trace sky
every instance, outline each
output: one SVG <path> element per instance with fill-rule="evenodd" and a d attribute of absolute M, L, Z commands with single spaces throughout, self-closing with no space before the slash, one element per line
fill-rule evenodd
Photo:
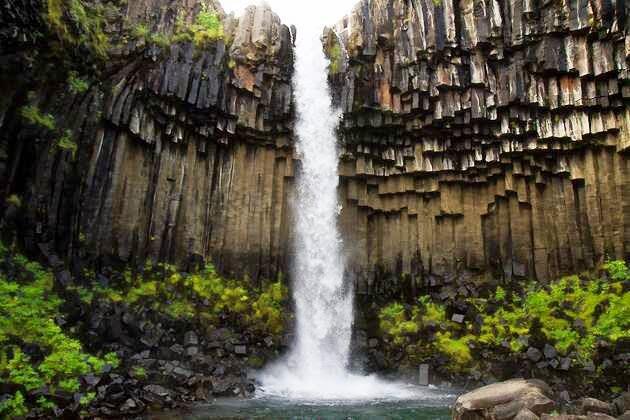
<path fill-rule="evenodd" d="M 349 14 L 353 7 L 360 0 L 265 0 L 279 16 L 284 24 L 294 24 L 298 27 L 308 23 L 319 22 L 321 26 L 334 24 L 341 19 L 344 15 Z M 237 16 L 250 4 L 257 4 L 263 2 L 258 0 L 220 0 L 223 7 L 226 12 L 234 11 Z"/>

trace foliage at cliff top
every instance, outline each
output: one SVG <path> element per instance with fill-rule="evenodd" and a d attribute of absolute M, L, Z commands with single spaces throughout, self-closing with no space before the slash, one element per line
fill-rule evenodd
<path fill-rule="evenodd" d="M 481 348 L 488 348 L 517 354 L 527 349 L 527 343 L 531 340 L 549 343 L 563 356 L 571 358 L 573 362 L 583 366 L 592 363 L 599 341 L 613 344 L 622 339 L 630 339 L 630 271 L 624 261 L 610 261 L 603 266 L 602 276 L 575 275 L 562 278 L 545 286 L 530 283 L 522 293 L 513 292 L 509 294 L 500 286 L 487 298 L 470 298 L 465 301 L 470 309 L 467 314 L 468 319 L 480 318 L 480 323 L 466 322 L 460 323 L 452 321 L 447 315 L 447 307 L 440 303 L 432 302 L 428 296 L 421 297 L 415 305 L 405 306 L 399 303 L 392 303 L 379 311 L 380 328 L 393 347 L 405 349 L 412 362 L 417 363 L 435 353 L 441 354 L 451 362 L 451 371 L 461 371 L 473 367 L 479 360 Z"/>
<path fill-rule="evenodd" d="M 0 401 L 0 417 L 11 418 L 24 415 L 28 412 L 44 414 L 54 409 L 58 398 L 64 398 L 68 393 L 77 395 L 82 405 L 88 405 L 95 394 L 82 392 L 81 376 L 90 373 L 100 373 L 108 366 L 115 367 L 119 363 L 116 355 L 111 353 L 98 357 L 84 352 L 80 342 L 63 331 L 56 321 L 62 317 L 59 308 L 62 300 L 53 292 L 53 275 L 38 264 L 8 249 L 4 244 L 0 243 L 0 381 L 3 393 L 9 393 L 10 397 Z"/>
<path fill-rule="evenodd" d="M 326 55 L 329 60 L 329 64 L 328 69 L 329 74 L 336 74 L 341 72 L 344 58 L 343 55 L 341 42 L 338 36 L 333 30 L 328 30 L 328 38 L 324 45 L 324 51 Z"/>
<path fill-rule="evenodd" d="M 196 48 L 203 49 L 219 40 L 224 39 L 224 33 L 223 24 L 219 15 L 216 11 L 210 9 L 204 4 L 202 9 L 195 18 L 192 24 L 185 23 L 183 15 L 178 16 L 173 35 L 169 36 L 161 33 L 154 33 L 144 24 L 139 24 L 133 28 L 132 33 L 133 38 L 138 39 L 143 39 L 146 43 L 154 44 L 164 49 L 174 43 L 187 42 L 192 42 Z"/>
<path fill-rule="evenodd" d="M 80 0 L 46 0 L 46 4 L 45 19 L 52 33 L 56 34 L 63 50 L 67 50 L 67 47 L 79 48 L 83 48 L 95 57 L 99 59 L 106 59 L 109 46 L 109 41 L 103 30 L 104 20 L 101 8 L 97 7 L 87 6 Z"/>
<path fill-rule="evenodd" d="M 288 292 L 281 279 L 270 283 L 260 289 L 254 289 L 246 278 L 240 281 L 226 279 L 219 275 L 210 263 L 196 273 L 180 273 L 175 266 L 163 263 L 155 264 L 148 262 L 143 269 L 136 273 L 126 269 L 119 281 L 107 287 L 102 287 L 95 283 L 87 287 L 77 287 L 76 290 L 83 302 L 90 305 L 94 299 L 104 298 L 116 302 L 122 302 L 132 307 L 148 307 L 176 319 L 197 319 L 205 325 L 217 325 L 224 323 L 264 333 L 277 335 L 282 333 L 286 320 L 284 308 Z M 88 277 L 94 277 L 93 273 L 86 273 Z"/>

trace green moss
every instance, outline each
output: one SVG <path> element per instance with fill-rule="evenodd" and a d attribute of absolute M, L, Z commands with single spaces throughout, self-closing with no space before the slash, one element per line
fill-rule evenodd
<path fill-rule="evenodd" d="M 53 291 L 53 276 L 51 272 L 42 268 L 38 263 L 32 262 L 21 255 L 12 252 L 3 244 L 0 248 L 0 381 L 17 391 L 12 398 L 0 404 L 0 416 L 23 415 L 25 410 L 38 406 L 42 408 L 49 406 L 42 400 L 31 399 L 29 392 L 44 387 L 53 395 L 59 392 L 77 392 L 82 388 L 78 377 L 90 373 L 100 373 L 106 364 L 117 365 L 117 358 L 113 353 L 101 358 L 85 353 L 79 341 L 65 334 L 54 320 L 60 316 L 59 308 L 61 301 Z M 37 357 L 30 356 L 35 348 Z M 23 395 L 29 395 L 29 400 L 25 399 Z"/>
<path fill-rule="evenodd" d="M 284 306 L 288 293 L 287 289 L 280 280 L 270 284 L 258 297 L 253 303 L 252 307 L 253 311 L 252 318 L 254 327 L 260 331 L 275 334 L 281 334 L 284 329 L 285 321 L 284 310 Z"/>
<path fill-rule="evenodd" d="M 150 32 L 148 28 L 145 24 L 141 23 L 135 26 L 132 30 L 132 36 L 136 39 L 143 39 L 145 40 L 149 38 Z"/>
<path fill-rule="evenodd" d="M 20 114 L 23 119 L 29 124 L 35 126 L 41 127 L 51 131 L 55 130 L 56 124 L 55 118 L 50 114 L 42 114 L 38 107 L 34 105 L 28 105 L 30 106 L 25 106 L 20 109 Z"/>
<path fill-rule="evenodd" d="M 218 40 L 223 39 L 224 35 L 223 25 L 217 12 L 209 10 L 204 6 L 201 12 L 196 16 L 195 23 L 191 26 L 190 30 L 192 34 L 194 44 L 199 48 L 204 48 Z"/>
<path fill-rule="evenodd" d="M 72 157 L 75 158 L 77 153 L 78 147 L 76 143 L 73 139 L 71 130 L 65 130 L 63 135 L 59 138 L 56 144 L 57 147 L 62 150 L 71 152 Z"/>
<path fill-rule="evenodd" d="M 498 286 L 495 291 L 494 296 L 495 301 L 498 302 L 504 302 L 506 298 L 506 293 L 504 289 L 500 286 Z"/>
<path fill-rule="evenodd" d="M 493 305 L 488 305 L 488 299 L 470 298 L 464 301 L 470 309 L 476 311 L 481 322 L 480 326 L 456 324 L 448 320 L 446 306 L 432 301 L 428 296 L 421 296 L 413 307 L 406 307 L 399 303 L 392 303 L 382 308 L 379 314 L 380 328 L 385 336 L 392 338 L 392 342 L 399 350 L 423 352 L 417 355 L 407 355 L 407 360 L 421 360 L 428 354 L 439 353 L 447 357 L 455 370 L 465 369 L 476 363 L 469 347 L 492 349 L 502 353 L 509 352 L 517 355 L 525 349 L 526 338 L 533 337 L 553 345 L 561 355 L 577 354 L 577 363 L 591 363 L 597 350 L 596 343 L 602 340 L 614 345 L 618 340 L 630 338 L 630 294 L 628 290 L 630 279 L 630 271 L 624 261 L 612 261 L 604 265 L 606 276 L 599 277 L 592 275 L 564 277 L 545 286 L 532 283 L 519 295 L 518 291 L 513 291 L 509 294 L 500 287 L 489 293 Z M 423 342 L 430 343 L 429 348 L 418 345 Z M 582 328 L 576 328 L 575 324 L 582 324 Z M 501 304 L 497 309 L 495 303 Z"/>
<path fill-rule="evenodd" d="M 130 375 L 131 373 L 131 376 L 137 379 L 146 379 L 147 377 L 147 373 L 145 368 L 141 366 L 134 366 L 131 370 Z"/>
<path fill-rule="evenodd" d="M 338 40 L 337 40 L 327 52 L 330 61 L 329 68 L 329 73 L 334 74 L 339 73 L 342 69 L 343 59 L 342 54 L 342 50 Z"/>
<path fill-rule="evenodd" d="M 123 280 L 116 284 L 106 288 L 95 285 L 88 287 L 76 287 L 72 289 L 85 304 L 91 304 L 94 299 L 106 299 L 118 302 L 124 302 L 133 307 L 149 308 L 177 319 L 199 320 L 204 324 L 217 324 L 227 322 L 232 326 L 238 326 L 271 335 L 279 335 L 283 332 L 286 321 L 285 309 L 287 290 L 280 280 L 269 284 L 261 290 L 253 289 L 247 279 L 239 281 L 226 279 L 220 276 L 211 264 L 196 272 L 188 274 L 180 274 L 175 266 L 160 263 L 156 265 L 148 261 L 141 272 L 134 273 L 127 269 L 123 274 Z"/>
<path fill-rule="evenodd" d="M 435 347 L 440 353 L 448 357 L 451 363 L 449 369 L 453 371 L 458 371 L 463 370 L 470 366 L 473 359 L 469 348 L 468 343 L 473 340 L 473 336 L 466 336 L 458 338 L 454 338 L 450 332 L 438 332 L 435 336 Z"/>
<path fill-rule="evenodd" d="M 6 203 L 13 206 L 18 208 L 22 207 L 22 202 L 21 198 L 18 195 L 14 194 L 10 194 L 6 199 Z"/>
<path fill-rule="evenodd" d="M 77 94 L 85 93 L 88 90 L 89 86 L 88 82 L 78 76 L 78 73 L 74 71 L 69 72 L 68 81 L 67 79 L 69 89 L 72 93 Z"/>
<path fill-rule="evenodd" d="M 99 59 L 106 59 L 109 46 L 109 40 L 103 31 L 104 21 L 101 9 L 99 8 L 87 6 L 80 0 L 46 0 L 46 9 L 45 18 L 51 31 L 56 34 L 60 42 L 68 46 L 78 46 L 83 47 Z"/>

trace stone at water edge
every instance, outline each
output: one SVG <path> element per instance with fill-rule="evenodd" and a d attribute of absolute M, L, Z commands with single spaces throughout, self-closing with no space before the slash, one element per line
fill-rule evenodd
<path fill-rule="evenodd" d="M 514 418 L 514 420 L 538 420 L 539 418 L 537 415 L 530 410 L 526 408 L 522 408 Z"/>
<path fill-rule="evenodd" d="M 586 397 L 582 397 L 577 402 L 577 406 L 581 413 L 585 414 L 600 413 L 609 415 L 612 413 L 612 409 L 611 404 L 594 398 Z"/>
<path fill-rule="evenodd" d="M 418 372 L 419 370 L 419 375 L 418 384 L 421 386 L 428 386 L 429 384 L 429 365 L 427 364 L 420 364 L 419 367 Z"/>
<path fill-rule="evenodd" d="M 525 408 L 537 415 L 550 412 L 555 408 L 555 402 L 549 398 L 552 394 L 551 388 L 542 381 L 534 379 L 527 380 L 523 379 L 514 379 L 485 386 L 460 396 L 456 401 L 453 408 L 453 420 L 490 419 L 500 418 L 505 419 L 514 418 Z"/>

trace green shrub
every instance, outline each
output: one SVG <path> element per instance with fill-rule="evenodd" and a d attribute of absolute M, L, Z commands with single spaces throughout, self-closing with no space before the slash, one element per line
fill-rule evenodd
<path fill-rule="evenodd" d="M 85 93 L 89 88 L 88 82 L 78 76 L 78 73 L 74 71 L 70 71 L 68 77 L 67 81 L 69 89 L 72 93 L 77 94 Z"/>
<path fill-rule="evenodd" d="M 86 304 L 91 304 L 94 299 L 105 299 L 117 302 L 124 302 L 133 307 L 146 307 L 163 313 L 175 319 L 198 320 L 205 324 L 217 324 L 226 320 L 232 326 L 247 328 L 274 335 L 280 335 L 284 329 L 286 319 L 284 306 L 286 302 L 287 290 L 280 280 L 269 284 L 262 290 L 253 289 L 247 280 L 238 281 L 225 279 L 218 274 L 213 265 L 209 264 L 199 271 L 184 275 L 178 272 L 175 266 L 161 263 L 156 265 L 148 261 L 141 272 L 135 274 L 128 270 L 124 271 L 122 281 L 109 287 L 104 288 L 97 285 L 73 288 L 80 300 Z"/>
<path fill-rule="evenodd" d="M 506 293 L 504 289 L 500 286 L 497 286 L 497 287 L 494 294 L 494 298 L 496 302 L 504 302 L 506 298 Z"/>
<path fill-rule="evenodd" d="M 21 198 L 17 195 L 16 194 L 12 194 L 8 196 L 6 200 L 6 203 L 15 207 L 19 208 L 22 206 L 22 202 Z"/>
<path fill-rule="evenodd" d="M 38 107 L 34 105 L 28 105 L 30 106 L 25 106 L 20 109 L 20 114 L 23 119 L 28 123 L 32 125 L 42 127 L 50 131 L 54 130 L 56 126 L 55 118 L 50 114 L 42 114 Z"/>
<path fill-rule="evenodd" d="M 70 46 L 80 46 L 85 48 L 96 58 L 102 60 L 106 58 L 109 47 L 109 40 L 103 31 L 104 23 L 104 19 L 102 15 L 102 9 L 97 7 L 84 5 L 81 0 L 46 0 L 47 9 L 45 16 L 47 22 L 50 29 L 57 37 L 61 43 Z"/>
<path fill-rule="evenodd" d="M 147 377 L 147 373 L 145 368 L 141 366 L 134 366 L 131 370 L 131 376 L 137 379 L 146 379 Z"/>
<path fill-rule="evenodd" d="M 78 147 L 76 143 L 73 139 L 71 130 L 65 130 L 63 135 L 57 140 L 56 146 L 62 150 L 71 152 L 72 157 L 75 158 L 77 153 Z"/>
<path fill-rule="evenodd" d="M 288 294 L 287 288 L 282 283 L 280 279 L 279 281 L 269 284 L 253 303 L 252 307 L 253 311 L 252 317 L 255 328 L 261 331 L 277 335 L 281 334 L 284 328 L 285 319 L 283 306 Z"/>
<path fill-rule="evenodd" d="M 32 391 L 46 386 L 53 395 L 58 392 L 76 392 L 80 390 L 79 376 L 91 373 L 100 373 L 106 364 L 116 366 L 118 362 L 114 353 L 101 358 L 83 352 L 80 341 L 66 335 L 53 319 L 60 317 L 59 308 L 61 301 L 53 291 L 53 278 L 52 273 L 42 268 L 38 263 L 30 261 L 21 255 L 10 252 L 4 244 L 0 248 L 0 381 L 18 390 L 13 397 L 0 405 L 0 416 L 24 415 L 24 411 L 37 406 L 51 408 L 50 403 L 44 400 L 26 400 L 25 395 Z M 34 358 L 29 355 L 26 349 L 37 348 L 38 357 Z M 17 273 L 16 277 L 9 277 L 8 273 Z"/>
<path fill-rule="evenodd" d="M 473 336 L 466 336 L 458 338 L 454 338 L 451 332 L 438 332 L 435 336 L 435 347 L 440 353 L 448 357 L 451 363 L 449 367 L 451 371 L 459 371 L 468 367 L 473 360 L 468 343 L 473 340 Z"/>
<path fill-rule="evenodd" d="M 223 25 L 218 14 L 216 12 L 208 10 L 205 6 L 197 16 L 193 25 L 191 26 L 190 30 L 192 34 L 194 44 L 199 48 L 203 48 L 216 41 L 223 38 L 224 34 L 223 29 Z"/>
<path fill-rule="evenodd" d="M 338 40 L 334 44 L 328 51 L 328 55 L 330 63 L 329 66 L 329 71 L 331 74 L 335 74 L 339 73 L 342 69 L 343 60 L 342 51 L 341 47 Z"/>
<path fill-rule="evenodd" d="M 554 346 L 561 355 L 577 354 L 576 361 L 583 364 L 590 363 L 594 356 L 597 342 L 603 340 L 613 344 L 621 339 L 630 338 L 630 271 L 624 261 L 609 261 L 603 267 L 609 277 L 583 276 L 567 276 L 543 286 L 533 283 L 528 285 L 520 296 L 514 292 L 509 295 L 503 288 L 498 287 L 489 294 L 493 302 L 501 303 L 500 307 L 491 309 L 485 298 L 468 298 L 465 303 L 479 314 L 481 324 L 473 335 L 473 325 L 462 326 L 447 319 L 445 306 L 431 301 L 428 296 L 419 297 L 417 305 L 407 308 L 399 303 L 392 303 L 382 308 L 379 313 L 379 324 L 384 335 L 392 338 L 393 344 L 401 349 L 424 352 L 420 357 L 409 355 L 410 360 L 422 359 L 429 352 L 436 352 L 448 357 L 453 370 L 462 370 L 473 365 L 475 361 L 470 351 L 470 346 L 491 348 L 503 352 L 519 353 L 525 350 L 526 338 L 536 335 L 536 339 L 543 339 Z M 419 343 L 431 342 L 429 349 Z M 575 324 L 582 324 L 584 328 L 576 328 Z"/>

